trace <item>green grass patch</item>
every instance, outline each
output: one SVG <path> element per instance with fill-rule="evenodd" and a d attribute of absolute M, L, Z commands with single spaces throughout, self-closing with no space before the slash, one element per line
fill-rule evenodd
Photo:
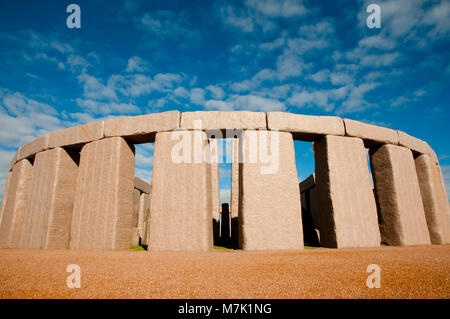
<path fill-rule="evenodd" d="M 320 247 L 314 246 L 304 245 L 304 249 L 316 249 Z"/>
<path fill-rule="evenodd" d="M 214 249 L 223 250 L 228 250 L 230 249 L 225 247 L 219 246 L 213 246 Z"/>
<path fill-rule="evenodd" d="M 141 246 L 131 246 L 131 250 L 135 250 L 139 251 L 142 250 L 146 250 Z"/>

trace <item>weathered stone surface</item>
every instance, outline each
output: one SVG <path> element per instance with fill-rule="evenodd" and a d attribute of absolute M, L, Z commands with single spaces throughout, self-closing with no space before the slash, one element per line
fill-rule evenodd
<path fill-rule="evenodd" d="M 327 116 L 312 116 L 281 112 L 268 112 L 267 117 L 268 129 L 275 129 L 293 133 L 294 139 L 298 139 L 310 141 L 317 141 L 325 135 L 345 135 L 345 129 L 343 120 L 339 117 Z"/>
<path fill-rule="evenodd" d="M 380 235 L 378 227 L 376 203 L 371 186 L 369 173 L 364 145 L 362 140 L 358 138 L 327 136 L 314 144 L 315 152 L 315 171 L 317 199 L 318 221 L 320 233 L 320 245 L 337 248 L 352 247 L 376 247 L 380 245 Z"/>
<path fill-rule="evenodd" d="M 123 117 L 115 119 L 112 119 L 105 121 L 104 132 L 105 137 L 122 136 L 135 143 L 139 143 L 154 142 L 154 137 L 156 132 L 170 131 L 179 128 L 180 119 L 180 115 L 179 111 L 169 111 L 167 112 L 157 113 L 131 117 Z"/>
<path fill-rule="evenodd" d="M 22 248 L 55 249 L 67 249 L 69 245 L 73 205 L 78 167 L 77 163 L 79 155 L 75 152 L 65 150 L 61 148 L 57 148 L 37 153 L 34 162 L 29 196 L 26 213 L 24 217 L 20 246 Z"/>
<path fill-rule="evenodd" d="M 12 171 L 9 176 L 5 193 L 2 205 L 4 205 L 0 227 L 0 248 L 18 248 L 22 229 L 23 219 L 26 211 L 26 207 L 28 199 L 33 168 L 32 164 L 27 159 L 23 159 L 15 164 Z"/>
<path fill-rule="evenodd" d="M 132 223 L 132 227 L 138 227 L 138 220 L 140 204 L 141 194 L 140 190 L 139 190 L 135 188 L 133 191 L 133 208 Z"/>
<path fill-rule="evenodd" d="M 232 157 L 231 170 L 231 191 L 230 195 L 231 207 L 231 218 L 237 218 L 239 214 L 239 138 L 233 138 L 232 140 L 231 159 Z"/>
<path fill-rule="evenodd" d="M 196 250 L 205 251 L 212 248 L 213 240 L 211 222 L 212 218 L 211 209 L 212 211 L 211 169 L 210 164 L 204 161 L 195 163 L 195 150 L 188 158 L 190 163 L 174 161 L 171 153 L 184 154 L 185 149 L 177 151 L 180 140 L 172 140 L 170 135 L 175 133 L 163 132 L 156 135 L 152 181 L 152 195 L 150 207 L 150 221 L 149 250 Z M 194 150 L 194 140 L 199 138 L 202 151 L 207 145 L 206 133 L 198 131 L 179 131 L 175 134 L 180 138 L 185 138 L 187 146 Z"/>
<path fill-rule="evenodd" d="M 62 147 L 71 147 L 79 149 L 85 144 L 103 138 L 103 134 L 104 122 L 100 121 L 101 122 L 96 122 L 77 126 L 49 133 L 49 148 Z"/>
<path fill-rule="evenodd" d="M 370 152 L 371 156 L 371 164 L 375 187 L 375 192 L 379 208 L 380 230 L 382 243 L 390 245 L 402 245 L 430 244 L 430 238 L 425 217 L 424 209 L 413 157 L 411 150 L 405 147 L 390 145 L 384 145 L 378 149 Z"/>
<path fill-rule="evenodd" d="M 121 137 L 114 137 L 100 140 L 87 144 L 82 148 L 75 197 L 72 224 L 72 235 L 70 245 L 70 249 L 95 249 L 112 250 L 129 249 L 131 244 L 131 238 L 134 179 L 134 147 L 130 145 Z"/>
<path fill-rule="evenodd" d="M 219 221 L 220 209 L 220 196 L 219 173 L 219 160 L 218 139 L 209 139 L 209 145 L 211 152 L 211 170 L 212 204 L 212 217 L 217 221 Z"/>
<path fill-rule="evenodd" d="M 148 183 L 137 177 L 135 177 L 134 180 L 134 187 L 142 192 L 147 194 L 151 194 L 151 184 Z"/>
<path fill-rule="evenodd" d="M 199 129 L 199 128 L 195 126 L 194 120 L 202 120 L 200 129 L 206 130 L 212 130 L 217 129 L 221 130 L 230 129 L 253 129 L 266 128 L 266 114 L 262 112 L 238 111 L 229 112 L 223 111 L 197 111 L 193 112 L 183 112 L 181 115 L 181 123 L 180 127 L 184 129 Z"/>
<path fill-rule="evenodd" d="M 148 221 L 150 204 L 150 197 L 148 194 L 142 193 L 140 196 L 140 202 L 138 216 L 138 226 L 140 238 L 143 240 L 146 238 L 145 235 L 146 226 Z"/>
<path fill-rule="evenodd" d="M 132 229 L 131 227 L 131 246 L 139 246 L 140 241 L 139 232 L 139 231 L 137 227 L 133 227 Z"/>
<path fill-rule="evenodd" d="M 0 226 L 1 224 L 2 218 L 6 201 L 7 195 L 8 197 L 9 185 L 11 181 L 11 177 L 12 173 L 10 172 L 9 171 L 6 179 L 5 184 L 3 195 L 3 196 L 0 208 Z"/>
<path fill-rule="evenodd" d="M 415 165 L 423 202 L 427 224 L 430 236 L 431 243 L 438 244 L 450 243 L 450 212 L 448 208 L 448 200 L 445 188 L 443 186 L 440 179 L 439 172 L 440 168 L 435 163 L 431 156 L 426 154 L 422 154 L 415 159 Z"/>
<path fill-rule="evenodd" d="M 285 249 L 303 249 L 303 240 L 300 199 L 295 161 L 294 146 L 291 133 L 282 132 L 274 132 L 267 134 L 267 140 L 256 138 L 265 132 L 249 131 L 244 131 L 242 149 L 244 156 L 244 162 L 240 165 L 241 179 L 240 184 L 242 188 L 240 201 L 239 222 L 239 247 L 246 250 Z M 261 148 L 269 150 L 262 152 L 271 156 L 273 166 L 265 162 L 265 158 L 260 155 Z M 257 161 L 252 162 L 252 152 L 257 152 Z M 268 166 L 275 169 L 267 170 Z"/>
<path fill-rule="evenodd" d="M 36 153 L 49 149 L 49 134 L 48 134 L 41 136 L 30 142 L 26 144 L 21 147 L 17 157 L 17 161 L 19 161 L 25 158 L 32 158 Z"/>
<path fill-rule="evenodd" d="M 346 134 L 348 136 L 361 138 L 365 142 L 366 146 L 369 146 L 377 144 L 391 144 L 398 145 L 399 139 L 397 131 L 387 128 L 364 123 L 357 121 L 348 119 L 344 119 Z"/>
<path fill-rule="evenodd" d="M 408 134 L 401 131 L 398 131 L 399 139 L 399 145 L 402 146 L 406 147 L 412 150 L 413 152 L 418 153 L 425 154 L 430 153 L 431 149 L 427 143 L 419 139 L 409 135 Z"/>

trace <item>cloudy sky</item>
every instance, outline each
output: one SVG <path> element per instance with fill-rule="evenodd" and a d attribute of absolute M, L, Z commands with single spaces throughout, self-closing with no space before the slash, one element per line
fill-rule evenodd
<path fill-rule="evenodd" d="M 10 161 L 19 146 L 50 131 L 111 117 L 143 114 L 176 109 L 181 111 L 218 110 L 282 111 L 318 115 L 336 115 L 401 130 L 429 142 L 439 156 L 448 189 L 450 184 L 449 98 L 450 76 L 450 2 L 413 0 L 377 1 L 334 0 L 330 1 L 289 0 L 203 1 L 142 1 L 138 0 L 122 1 L 27 1 L 18 0 L 0 2 L 0 187 L 2 192 Z M 295 142 L 299 180 L 306 177 L 315 170 L 310 143 Z M 153 145 L 137 146 L 135 174 L 151 182 Z M 380 4 L 381 10 L 381 29 L 369 29 L 366 25 L 368 3 Z M 68 29 L 66 8 L 72 2 L 81 7 L 81 29 Z M 223 196 L 228 192 L 229 166 L 221 165 Z"/>

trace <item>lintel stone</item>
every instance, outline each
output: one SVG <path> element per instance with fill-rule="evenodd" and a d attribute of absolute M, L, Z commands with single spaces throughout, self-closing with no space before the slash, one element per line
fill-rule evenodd
<path fill-rule="evenodd" d="M 179 111 L 168 111 L 166 112 L 149 114 L 131 117 L 123 117 L 115 119 L 105 120 L 104 134 L 106 137 L 122 136 L 134 143 L 141 143 L 154 142 L 155 138 L 155 133 L 159 132 L 175 130 L 175 129 L 179 128 L 180 116 Z"/>
<path fill-rule="evenodd" d="M 196 111 L 194 112 L 183 112 L 181 115 L 181 128 L 190 130 L 198 128 L 194 125 L 194 121 L 198 120 L 202 121 L 202 130 L 250 129 L 257 129 L 266 128 L 266 114 L 262 112 L 238 111 L 229 112 L 223 111 Z"/>
<path fill-rule="evenodd" d="M 41 136 L 30 142 L 22 146 L 18 154 L 17 161 L 19 161 L 26 158 L 32 158 L 37 153 L 49 149 L 49 134 L 48 134 Z"/>
<path fill-rule="evenodd" d="M 371 146 L 375 144 L 391 144 L 398 145 L 399 137 L 397 131 L 387 128 L 373 125 L 349 119 L 344 119 L 345 128 L 347 136 L 362 138 L 366 146 Z"/>
<path fill-rule="evenodd" d="M 344 123 L 341 118 L 332 116 L 312 116 L 281 112 L 268 112 L 267 117 L 268 129 L 272 130 L 276 129 L 281 131 L 290 132 L 293 134 L 294 139 L 298 139 L 308 141 L 318 141 L 325 135 L 334 135 L 345 136 L 345 130 Z"/>
<path fill-rule="evenodd" d="M 89 123 L 56 131 L 49 134 L 49 148 L 62 147 L 69 147 L 74 148 L 80 150 L 83 145 L 90 142 L 103 138 L 104 121 Z"/>

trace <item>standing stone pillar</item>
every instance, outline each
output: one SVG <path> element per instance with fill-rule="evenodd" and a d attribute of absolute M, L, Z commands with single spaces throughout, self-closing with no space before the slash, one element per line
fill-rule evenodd
<path fill-rule="evenodd" d="M 231 208 L 231 217 L 234 218 L 238 217 L 239 213 L 239 138 L 232 138 L 232 142 L 231 157 L 232 161 L 231 166 Z"/>
<path fill-rule="evenodd" d="M 448 208 L 448 200 L 445 188 L 441 182 L 439 166 L 429 155 L 423 154 L 415 158 L 415 165 L 423 202 L 426 220 L 432 244 L 441 244 L 450 243 L 450 212 Z"/>
<path fill-rule="evenodd" d="M 295 158 L 293 139 L 291 133 L 272 131 L 245 131 L 241 139 L 241 149 L 243 157 L 243 162 L 240 166 L 240 193 L 239 222 L 239 247 L 246 250 L 283 249 L 303 249 L 303 240 L 300 199 Z"/>
<path fill-rule="evenodd" d="M 129 249 L 131 245 L 131 236 L 133 205 L 134 175 L 134 146 L 129 144 L 121 137 L 113 137 L 96 141 L 85 145 L 81 151 L 80 165 L 77 181 L 72 224 L 72 236 L 70 244 L 70 249 L 85 249 L 118 250 Z"/>
<path fill-rule="evenodd" d="M 201 131 L 193 131 L 182 130 L 171 132 L 160 132 L 156 134 L 152 180 L 152 197 L 150 207 L 150 219 L 149 250 L 196 250 L 205 251 L 212 248 L 213 240 L 211 223 L 212 213 L 211 165 L 204 160 L 204 152 L 208 152 L 206 134 Z"/>
<path fill-rule="evenodd" d="M 148 221 L 149 216 L 150 196 L 150 195 L 145 193 L 141 193 L 140 196 L 140 202 L 138 216 L 138 226 L 140 239 L 141 243 L 144 243 L 146 236 L 145 238 L 146 225 Z"/>
<path fill-rule="evenodd" d="M 220 208 L 220 196 L 219 173 L 219 155 L 218 142 L 217 138 L 209 139 L 209 145 L 211 152 L 211 170 L 212 192 L 212 215 L 214 219 L 219 220 Z"/>
<path fill-rule="evenodd" d="M 408 148 L 392 145 L 383 145 L 378 149 L 370 152 L 371 156 L 371 164 L 375 187 L 375 192 L 379 208 L 380 222 L 380 230 L 382 243 L 389 245 L 394 245 L 398 246 L 424 244 L 430 244 L 430 238 L 426 222 L 423 203 L 412 152 Z"/>
<path fill-rule="evenodd" d="M 0 209 L 0 226 L 1 224 L 2 218 L 6 201 L 7 195 L 8 197 L 9 184 L 11 180 L 11 172 L 8 172 L 7 178 L 5 184 L 3 196 Z"/>
<path fill-rule="evenodd" d="M 230 216 L 231 224 L 230 228 L 231 232 L 231 243 L 232 247 L 237 248 L 239 243 L 239 227 L 238 223 L 239 209 L 239 138 L 232 138 L 231 151 L 231 177 L 230 204 L 231 206 L 230 211 Z"/>
<path fill-rule="evenodd" d="M 139 212 L 140 205 L 141 193 L 138 189 L 134 188 L 133 193 L 133 207 L 132 218 L 131 239 L 131 246 L 138 246 L 140 242 L 139 230 L 138 226 Z"/>
<path fill-rule="evenodd" d="M 23 223 L 22 233 L 20 243 L 20 248 L 55 249 L 67 249 L 69 246 L 73 204 L 78 168 L 78 164 L 79 156 L 77 152 L 67 151 L 59 147 L 57 148 L 37 153 L 35 157 L 27 208 Z"/>
<path fill-rule="evenodd" d="M 209 141 L 211 169 L 211 178 L 212 200 L 212 222 L 214 243 L 218 243 L 220 230 L 220 195 L 219 172 L 219 159 L 218 138 L 210 138 Z"/>
<path fill-rule="evenodd" d="M 335 136 L 328 135 L 314 144 L 316 188 L 318 219 L 321 246 L 336 248 L 353 247 L 376 247 L 380 245 L 380 235 L 378 227 L 376 203 L 371 186 L 366 154 L 363 141 L 358 138 Z"/>
<path fill-rule="evenodd" d="M 0 248 L 18 248 L 27 203 L 28 200 L 33 167 L 28 159 L 23 159 L 14 165 L 8 177 L 4 194 L 3 203 L 3 209 L 2 218 L 0 226 Z"/>

